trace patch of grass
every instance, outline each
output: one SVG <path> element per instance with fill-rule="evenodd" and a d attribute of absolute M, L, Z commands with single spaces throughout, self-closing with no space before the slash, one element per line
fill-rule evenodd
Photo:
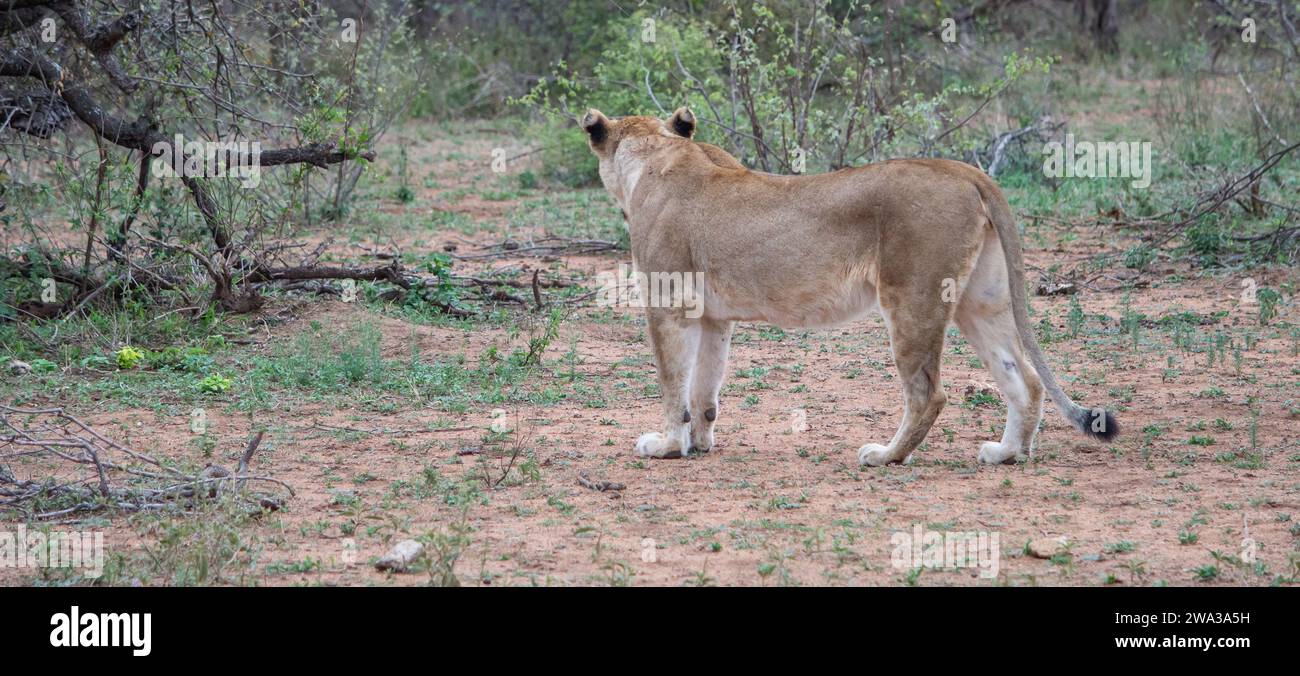
<path fill-rule="evenodd" d="M 280 393 L 310 394 L 312 399 L 334 401 L 343 396 L 355 402 L 374 401 L 378 395 L 397 395 L 420 402 L 430 402 L 445 410 L 463 412 L 472 404 L 493 404 L 527 400 L 530 394 L 522 385 L 535 371 L 542 347 L 534 346 L 533 352 L 519 351 L 503 356 L 495 346 L 488 348 L 474 364 L 464 354 L 430 361 L 423 358 L 417 348 L 405 359 L 386 359 L 381 352 L 382 335 L 373 324 L 365 323 L 334 334 L 317 323 L 271 355 L 252 358 L 246 375 L 240 378 L 241 397 L 239 405 L 246 408 L 264 408 L 276 406 Z M 393 397 L 385 396 L 390 405 Z"/>
<path fill-rule="evenodd" d="M 576 190 L 548 194 L 524 201 L 508 218 L 511 229 L 528 229 L 539 228 L 555 236 L 577 239 L 596 239 L 619 242 L 622 249 L 628 249 L 630 240 L 620 210 L 603 190 Z"/>

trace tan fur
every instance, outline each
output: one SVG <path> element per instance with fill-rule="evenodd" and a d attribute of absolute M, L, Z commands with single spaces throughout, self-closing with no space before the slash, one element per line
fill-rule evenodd
<path fill-rule="evenodd" d="M 1007 400 L 1009 419 L 1002 441 L 984 443 L 978 459 L 997 464 L 1031 453 L 1045 388 L 1074 425 L 1089 413 L 1072 402 L 1055 383 L 1028 325 L 1019 239 L 1006 200 L 990 177 L 970 165 L 946 160 L 896 160 L 818 175 L 786 176 L 750 171 L 720 148 L 690 140 L 695 118 L 681 108 L 666 122 L 647 116 L 611 120 L 593 109 L 582 120 L 600 164 L 600 179 L 627 216 L 634 265 L 640 272 L 702 272 L 702 316 L 691 320 L 681 308 L 647 307 L 648 325 L 664 402 L 664 427 L 639 438 L 636 451 L 643 456 L 669 457 L 710 448 L 731 331 L 734 321 L 762 321 L 786 327 L 825 327 L 846 323 L 878 310 L 884 317 L 904 394 L 903 422 L 888 445 L 866 444 L 857 452 L 860 463 L 877 465 L 908 460 L 947 401 L 940 380 L 940 358 L 949 322 L 958 324 L 993 373 Z"/>

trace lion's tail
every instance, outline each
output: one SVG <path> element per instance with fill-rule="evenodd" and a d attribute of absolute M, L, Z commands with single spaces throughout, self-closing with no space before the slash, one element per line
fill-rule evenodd
<path fill-rule="evenodd" d="M 1046 361 L 1034 334 L 1027 312 L 1028 303 L 1026 295 L 1024 265 L 1019 234 L 1009 205 L 998 187 L 987 177 L 981 176 L 976 185 L 1000 240 L 1006 261 L 1014 319 L 1022 343 L 1048 393 L 1066 419 L 1084 434 L 1103 440 L 1110 440 L 1119 433 L 1119 427 L 1112 412 L 1104 409 L 1089 409 L 1074 403 L 1060 387 Z"/>

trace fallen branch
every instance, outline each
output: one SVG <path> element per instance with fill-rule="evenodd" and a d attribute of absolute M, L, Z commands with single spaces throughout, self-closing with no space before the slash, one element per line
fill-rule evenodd
<path fill-rule="evenodd" d="M 480 428 L 470 426 L 435 428 L 381 428 L 372 430 L 327 424 L 317 422 L 312 424 L 309 428 L 319 429 L 329 431 L 337 431 L 357 433 L 371 435 L 392 435 L 401 436 L 413 434 L 433 434 L 447 432 L 458 432 L 475 430 Z"/>
<path fill-rule="evenodd" d="M 1247 189 L 1258 181 L 1287 155 L 1300 147 L 1300 141 L 1276 152 L 1246 173 L 1226 182 L 1217 189 L 1202 198 L 1191 208 L 1192 215 L 1170 225 L 1164 232 L 1164 237 L 1157 242 L 1156 246 L 1169 241 L 1183 228 L 1194 223 L 1207 214 L 1213 212 L 1226 202 Z"/>
<path fill-rule="evenodd" d="M 536 256 L 569 256 L 608 251 L 618 251 L 623 247 L 617 242 L 605 240 L 571 239 L 556 237 L 547 237 L 531 241 L 529 246 L 520 246 L 518 242 L 510 240 L 487 247 L 488 252 L 463 255 L 459 254 L 449 254 L 454 258 L 460 260 L 476 260 L 530 254 Z"/>
<path fill-rule="evenodd" d="M 48 519 L 75 513 L 105 510 L 134 511 L 161 509 L 168 506 L 192 507 L 196 501 L 226 495 L 256 511 L 280 509 L 286 498 L 269 493 L 246 490 L 248 481 L 276 485 L 292 498 L 294 491 L 287 483 L 270 477 L 248 474 L 249 465 L 262 437 L 261 431 L 252 438 L 243 453 L 236 473 L 211 464 L 195 476 L 109 439 L 62 408 L 24 409 L 0 404 L 0 461 L 41 456 L 66 466 L 40 480 L 18 478 L 9 467 L 0 464 L 0 506 L 18 509 L 37 519 Z M 43 507 L 53 503 L 61 507 L 45 511 L 29 510 L 26 506 L 35 501 Z M 80 466 L 91 469 L 90 475 L 76 471 Z"/>
<path fill-rule="evenodd" d="M 1012 141 L 1015 141 L 1028 134 L 1055 130 L 1062 127 L 1064 123 L 1051 124 L 1051 117 L 1044 116 L 1033 124 L 1014 131 L 1007 132 L 997 137 L 993 144 L 990 162 L 986 171 L 989 176 L 996 177 L 1000 171 L 1004 163 L 1006 151 Z"/>

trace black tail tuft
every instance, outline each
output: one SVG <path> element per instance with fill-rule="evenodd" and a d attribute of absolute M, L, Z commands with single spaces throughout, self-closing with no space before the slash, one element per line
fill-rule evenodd
<path fill-rule="evenodd" d="M 1109 410 L 1080 408 L 1080 412 L 1076 421 L 1079 428 L 1087 436 L 1104 441 L 1108 441 L 1116 437 L 1119 433 L 1120 429 L 1113 413 Z"/>

